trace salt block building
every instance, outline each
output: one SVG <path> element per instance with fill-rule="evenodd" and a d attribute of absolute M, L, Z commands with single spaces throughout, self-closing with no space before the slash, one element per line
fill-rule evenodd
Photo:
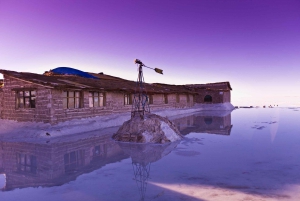
<path fill-rule="evenodd" d="M 18 72 L 0 69 L 0 73 L 3 74 L 3 80 L 0 80 L 0 118 L 5 119 L 21 121 L 30 121 L 50 123 L 56 123 L 74 119 L 78 119 L 131 111 L 133 98 L 136 88 L 136 82 L 100 73 L 85 73 L 90 76 L 81 76 L 81 74 L 64 74 L 49 72 L 42 74 L 38 74 L 26 72 Z M 144 87 L 149 98 L 148 102 L 151 110 L 173 108 L 177 109 L 194 107 L 197 103 L 207 104 L 230 103 L 230 93 L 232 89 L 229 82 L 187 85 L 172 85 L 157 83 L 150 84 L 145 82 Z"/>

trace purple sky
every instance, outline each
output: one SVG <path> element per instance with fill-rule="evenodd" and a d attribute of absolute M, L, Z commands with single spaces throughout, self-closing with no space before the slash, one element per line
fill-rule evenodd
<path fill-rule="evenodd" d="M 232 95 L 232 104 L 237 105 L 253 105 L 274 104 L 289 105 L 300 104 L 299 88 L 300 84 L 300 0 L 294 0 L 181 0 L 147 0 L 143 1 L 123 0 L 116 1 L 98 0 L 93 1 L 59 0 L 44 1 L 36 0 L 0 0 L 0 69 L 41 73 L 59 66 L 70 66 L 84 71 L 101 72 L 129 79 L 135 80 L 137 76 L 136 66 L 132 63 L 135 58 L 142 60 L 146 65 L 164 69 L 164 75 L 157 74 L 146 68 L 144 74 L 146 82 L 161 82 L 177 84 L 192 83 L 203 83 L 225 81 L 230 81 L 233 88 Z"/>

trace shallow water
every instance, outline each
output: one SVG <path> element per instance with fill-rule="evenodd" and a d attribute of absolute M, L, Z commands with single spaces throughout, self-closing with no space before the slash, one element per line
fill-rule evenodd
<path fill-rule="evenodd" d="M 184 136 L 181 142 L 164 145 L 157 145 L 139 146 L 127 143 L 116 143 L 111 140 L 111 136 L 118 128 L 108 129 L 106 134 L 99 132 L 86 133 L 70 137 L 63 137 L 44 142 L 12 142 L 4 141 L 0 142 L 0 189 L 0 201 L 19 200 L 25 201 L 34 200 L 52 201 L 57 200 L 82 200 L 86 201 L 101 200 L 222 200 L 300 200 L 300 111 L 296 108 L 247 108 L 235 110 L 231 112 L 212 112 L 198 113 L 191 115 L 183 115 L 171 118 L 178 127 Z"/>

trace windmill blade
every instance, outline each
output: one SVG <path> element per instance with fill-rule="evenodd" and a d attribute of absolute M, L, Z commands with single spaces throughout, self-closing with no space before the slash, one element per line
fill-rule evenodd
<path fill-rule="evenodd" d="M 162 70 L 158 68 L 153 69 L 156 70 L 154 71 L 160 74 L 163 74 L 163 70 Z"/>

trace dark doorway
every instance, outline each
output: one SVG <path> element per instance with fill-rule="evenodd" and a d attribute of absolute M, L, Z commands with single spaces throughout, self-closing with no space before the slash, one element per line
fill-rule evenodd
<path fill-rule="evenodd" d="M 212 96 L 208 95 L 207 94 L 204 98 L 204 102 L 212 102 Z"/>
<path fill-rule="evenodd" d="M 212 124 L 213 120 L 211 117 L 205 117 L 204 120 L 205 124 L 208 125 Z"/>

